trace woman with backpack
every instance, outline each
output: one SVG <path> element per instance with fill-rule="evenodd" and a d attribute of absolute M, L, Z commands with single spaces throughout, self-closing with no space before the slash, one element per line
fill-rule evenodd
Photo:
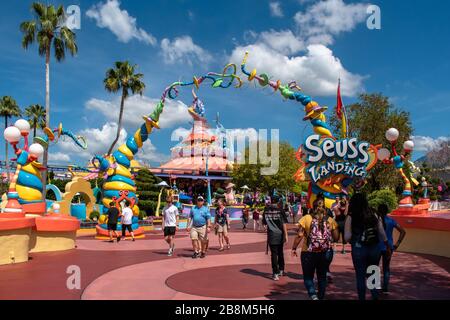
<path fill-rule="evenodd" d="M 404 238 L 406 234 L 405 229 L 392 218 L 388 216 L 389 210 L 388 206 L 385 204 L 380 204 L 378 207 L 378 213 L 382 220 L 384 229 L 388 240 L 389 246 L 392 252 L 396 250 L 400 245 Z M 383 284 L 382 289 L 383 293 L 388 293 L 389 282 L 390 276 L 390 265 L 392 254 L 388 254 L 386 245 L 380 240 L 379 245 L 381 252 L 382 263 L 383 277 Z M 393 237 L 393 232 L 395 228 L 400 234 L 398 238 L 397 242 L 394 246 Z"/>
<path fill-rule="evenodd" d="M 297 256 L 297 248 L 304 237 L 301 258 L 301 262 L 302 266 L 304 283 L 309 296 L 313 300 L 324 300 L 327 283 L 327 271 L 329 264 L 327 253 L 332 247 L 333 238 L 336 242 L 339 236 L 337 223 L 332 218 L 328 216 L 322 199 L 318 199 L 314 204 L 310 214 L 302 217 L 298 223 L 299 229 L 292 248 L 292 256 Z M 314 275 L 317 274 L 318 288 L 317 293 L 314 283 Z"/>
<path fill-rule="evenodd" d="M 383 226 L 382 222 L 373 210 L 369 206 L 366 195 L 361 193 L 355 193 L 350 200 L 348 215 L 345 222 L 345 232 L 344 230 L 345 241 L 350 242 L 352 250 L 351 254 L 356 276 L 357 291 L 359 300 L 365 300 L 366 292 L 366 280 L 369 266 L 378 266 L 380 255 L 379 241 L 382 241 L 387 246 L 386 254 L 390 256 L 391 252 Z M 378 298 L 378 290 L 375 288 L 370 291 L 374 300 Z"/>

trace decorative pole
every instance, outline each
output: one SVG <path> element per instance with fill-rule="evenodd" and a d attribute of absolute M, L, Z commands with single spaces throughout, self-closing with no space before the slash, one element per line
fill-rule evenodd
<path fill-rule="evenodd" d="M 209 176 L 209 161 L 210 149 L 210 145 L 208 145 L 207 150 L 206 165 L 206 169 L 205 173 L 207 178 L 207 198 L 208 206 L 210 206 L 212 205 L 211 186 Z"/>
<path fill-rule="evenodd" d="M 392 164 L 397 170 L 400 174 L 404 182 L 404 187 L 401 200 L 398 207 L 413 207 L 413 203 L 412 198 L 413 188 L 410 180 L 405 173 L 403 169 L 405 159 L 410 155 L 414 148 L 414 142 L 409 140 L 404 142 L 403 147 L 404 151 L 403 155 L 398 154 L 396 149 L 396 145 L 399 135 L 399 131 L 395 128 L 391 128 L 385 133 L 386 138 L 390 143 L 393 156 L 391 159 L 391 152 L 386 148 L 382 148 L 378 150 L 378 157 L 383 163 L 388 164 Z"/>
<path fill-rule="evenodd" d="M 8 200 L 6 206 L 3 211 L 3 213 L 24 214 L 22 206 L 19 202 L 19 195 L 16 189 L 17 182 L 19 178 L 19 174 L 23 166 L 27 165 L 29 163 L 37 160 L 44 152 L 44 148 L 39 144 L 35 143 L 28 147 L 28 137 L 30 130 L 30 126 L 27 120 L 20 119 L 15 122 L 14 126 L 11 126 L 5 129 L 4 133 L 4 137 L 12 146 L 17 156 L 16 160 L 17 164 L 16 170 L 13 179 L 11 180 L 7 196 Z M 24 146 L 22 150 L 17 146 L 22 136 L 24 139 Z"/>

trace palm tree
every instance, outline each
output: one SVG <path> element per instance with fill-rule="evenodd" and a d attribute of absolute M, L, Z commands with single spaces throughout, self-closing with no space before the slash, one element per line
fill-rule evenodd
<path fill-rule="evenodd" d="M 46 73 L 46 99 L 45 103 L 46 111 L 46 126 L 50 127 L 50 66 L 51 50 L 53 46 L 55 59 L 59 62 L 65 59 L 67 49 L 73 57 L 78 52 L 78 48 L 76 44 L 76 36 L 65 24 L 66 17 L 64 7 L 61 5 L 56 8 L 52 5 L 47 5 L 38 2 L 34 2 L 31 7 L 33 16 L 33 20 L 23 22 L 20 26 L 20 29 L 24 35 L 22 42 L 23 49 L 27 49 L 33 42 L 37 42 L 39 55 L 45 57 Z M 48 160 L 48 149 L 46 149 L 44 155 L 43 164 L 46 168 Z M 45 187 L 48 172 L 44 170 L 42 180 Z"/>
<path fill-rule="evenodd" d="M 5 130 L 8 126 L 8 119 L 12 117 L 20 117 L 21 115 L 21 111 L 17 103 L 12 97 L 8 96 L 5 96 L 0 99 L 0 116 L 5 118 L 4 119 Z M 9 165 L 8 148 L 9 144 L 6 140 L 5 147 L 5 158 L 6 164 L 7 178 L 9 181 L 9 169 L 10 169 Z"/>
<path fill-rule="evenodd" d="M 28 120 L 32 129 L 33 129 L 33 137 L 36 137 L 36 132 L 38 128 L 42 129 L 46 126 L 45 123 L 46 111 L 44 107 L 38 104 L 37 104 L 29 106 L 25 110 L 25 116 L 28 117 Z"/>
<path fill-rule="evenodd" d="M 143 74 L 135 73 L 136 65 L 132 65 L 127 61 L 123 62 L 115 62 L 115 68 L 109 69 L 106 74 L 106 78 L 104 80 L 105 89 L 109 92 L 117 93 L 120 89 L 122 93 L 118 125 L 116 137 L 109 149 L 108 155 L 110 155 L 120 136 L 120 132 L 122 128 L 122 120 L 125 101 L 129 95 L 130 91 L 134 94 L 138 94 L 142 95 L 146 85 L 140 80 L 143 78 Z"/>

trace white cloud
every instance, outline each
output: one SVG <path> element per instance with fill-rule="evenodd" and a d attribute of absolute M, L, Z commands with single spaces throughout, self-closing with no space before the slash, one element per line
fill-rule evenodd
<path fill-rule="evenodd" d="M 257 37 L 259 41 L 265 44 L 271 48 L 281 53 L 288 55 L 294 54 L 300 51 L 305 49 L 305 44 L 293 34 L 291 30 L 287 30 L 279 31 L 272 30 L 268 31 L 264 31 Z"/>
<path fill-rule="evenodd" d="M 70 157 L 68 154 L 60 152 L 49 152 L 49 161 L 54 163 L 57 162 L 66 162 L 70 161 Z"/>
<path fill-rule="evenodd" d="M 332 96 L 336 95 L 336 91 L 338 78 L 341 78 L 342 89 L 342 94 L 346 96 L 355 96 L 362 88 L 362 83 L 363 77 L 352 73 L 346 70 L 339 59 L 333 55 L 333 51 L 323 45 L 308 45 L 304 56 L 288 56 L 284 53 L 277 50 L 263 42 L 257 42 L 250 45 L 236 47 L 231 55 L 230 60 L 235 63 L 239 63 L 247 50 L 250 54 L 248 61 L 248 69 L 256 68 L 258 72 L 263 72 L 286 83 L 295 79 L 307 95 L 316 96 Z"/>
<path fill-rule="evenodd" d="M 101 128 L 89 128 L 81 130 L 76 134 L 85 137 L 88 144 L 88 150 L 82 150 L 76 146 L 70 139 L 58 142 L 58 146 L 61 152 L 51 154 L 50 159 L 53 161 L 69 162 L 71 158 L 75 156 L 89 161 L 95 155 L 102 155 L 107 152 L 116 135 L 117 129 L 117 123 L 108 122 Z M 169 156 L 158 152 L 156 147 L 152 143 L 149 138 L 135 156 L 135 159 L 141 163 L 157 162 L 158 163 L 167 161 L 170 157 Z M 126 142 L 128 134 L 126 130 L 122 128 L 119 139 L 113 150 L 113 152 Z"/>
<path fill-rule="evenodd" d="M 143 122 L 142 116 L 151 114 L 151 113 L 155 108 L 159 101 L 159 99 L 150 98 L 145 96 L 135 95 L 128 98 L 125 103 L 123 120 L 125 125 L 129 125 L 138 128 Z M 166 99 L 165 107 L 160 119 L 160 124 L 161 128 L 170 128 L 178 124 L 186 123 L 191 119 L 187 110 L 188 108 L 184 103 L 178 100 L 174 100 Z M 93 98 L 86 102 L 86 107 L 88 110 L 99 111 L 109 120 L 117 122 L 120 108 L 120 98 L 118 97 L 110 101 Z"/>
<path fill-rule="evenodd" d="M 308 7 L 305 12 L 297 12 L 294 19 L 299 30 L 299 36 L 303 39 L 307 39 L 307 43 L 320 43 L 328 46 L 334 42 L 334 37 L 343 32 L 348 32 L 354 29 L 356 25 L 366 20 L 367 16 L 366 12 L 368 4 L 359 3 L 351 4 L 345 4 L 343 0 L 328 0 L 316 2 Z"/>
<path fill-rule="evenodd" d="M 107 152 L 117 133 L 117 123 L 107 122 L 101 129 L 97 128 L 89 128 L 81 130 L 76 135 L 82 136 L 86 139 L 88 146 L 88 150 L 82 150 L 74 144 L 72 140 L 68 139 L 59 142 L 58 145 L 59 149 L 67 154 L 75 155 L 85 159 L 91 159 L 95 154 L 102 155 Z M 116 148 L 118 147 L 126 141 L 127 133 L 125 129 L 122 129 L 120 133 L 120 137 L 115 147 Z"/>
<path fill-rule="evenodd" d="M 172 41 L 166 38 L 161 41 L 161 53 L 163 57 L 165 63 L 169 64 L 182 63 L 186 63 L 189 65 L 193 65 L 194 62 L 206 63 L 210 62 L 212 58 L 211 54 L 199 46 L 195 44 L 190 36 L 184 36 L 176 38 Z"/>
<path fill-rule="evenodd" d="M 170 158 L 170 156 L 158 152 L 157 149 L 152 143 L 150 139 L 145 142 L 143 146 L 135 156 L 136 160 L 143 163 L 154 162 L 158 163 L 162 163 L 167 162 Z"/>
<path fill-rule="evenodd" d="M 136 39 L 147 44 L 154 45 L 158 44 L 156 38 L 141 28 L 137 28 L 136 18 L 130 16 L 126 10 L 121 10 L 119 0 L 108 0 L 104 3 L 99 3 L 91 7 L 86 13 L 87 16 L 95 20 L 98 27 L 109 29 L 112 33 L 116 35 L 119 41 L 126 43 L 133 39 Z"/>
<path fill-rule="evenodd" d="M 450 142 L 450 137 L 442 137 L 434 138 L 427 136 L 414 136 L 410 138 L 413 140 L 415 146 L 413 150 L 418 151 L 427 152 L 438 149 L 440 148 L 442 143 L 446 142 Z"/>
<path fill-rule="evenodd" d="M 188 136 L 192 131 L 192 130 L 181 127 L 179 127 L 172 132 L 171 137 L 171 141 L 178 143 L 178 142 L 182 141 L 188 137 Z"/>
<path fill-rule="evenodd" d="M 283 17 L 284 15 L 281 6 L 280 2 L 272 2 L 269 4 L 271 15 L 275 17 Z"/>

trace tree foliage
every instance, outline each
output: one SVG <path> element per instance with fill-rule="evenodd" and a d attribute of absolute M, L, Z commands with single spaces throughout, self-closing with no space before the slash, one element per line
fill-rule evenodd
<path fill-rule="evenodd" d="M 350 105 L 346 107 L 349 126 L 349 136 L 357 138 L 375 145 L 381 144 L 389 149 L 389 143 L 385 137 L 386 130 L 393 127 L 399 130 L 400 134 L 397 144 L 398 152 L 402 151 L 404 141 L 408 140 L 413 132 L 409 113 L 398 108 L 391 104 L 388 98 L 379 93 L 372 94 L 361 94 L 357 103 Z M 366 191 L 370 193 L 375 190 L 379 190 L 385 188 L 397 189 L 402 190 L 403 182 L 400 175 L 392 165 L 386 165 L 380 162 L 369 172 L 367 179 Z M 335 132 L 339 132 L 341 123 L 334 113 L 330 119 L 330 123 Z M 408 163 L 404 169 L 408 170 Z"/>
<path fill-rule="evenodd" d="M 143 74 L 139 73 L 135 73 L 137 67 L 136 65 L 132 65 L 127 61 L 121 62 L 119 61 L 115 63 L 115 67 L 107 70 L 104 82 L 105 89 L 109 92 L 116 93 L 121 90 L 122 94 L 120 108 L 117 131 L 116 136 L 109 149 L 107 154 L 111 154 L 115 145 L 119 139 L 122 128 L 122 124 L 125 100 L 129 97 L 130 93 L 142 95 L 145 88 L 144 82 L 142 82 Z"/>
<path fill-rule="evenodd" d="M 380 204 L 386 204 L 388 207 L 390 212 L 397 208 L 398 202 L 397 196 L 396 196 L 395 192 L 389 189 L 384 189 L 382 190 L 377 190 L 370 193 L 368 197 L 369 203 L 370 206 L 376 210 Z"/>
<path fill-rule="evenodd" d="M 135 179 L 137 188 L 137 193 L 139 197 L 138 205 L 141 211 L 145 211 L 147 215 L 153 215 L 156 209 L 157 205 L 160 188 L 156 185 L 162 181 L 161 179 L 155 176 L 147 169 L 140 169 Z"/>
<path fill-rule="evenodd" d="M 294 188 L 299 189 L 294 179 L 294 175 L 300 166 L 299 162 L 296 160 L 295 155 L 296 150 L 287 142 L 281 142 L 279 149 L 279 169 L 277 173 L 273 175 L 261 175 L 261 168 L 268 167 L 260 162 L 258 158 L 258 164 L 248 164 L 249 151 L 248 146 L 244 152 L 246 159 L 245 164 L 235 165 L 232 174 L 233 182 L 238 186 L 248 185 L 252 189 L 260 188 L 264 192 L 271 191 L 275 189 L 282 191 L 293 191 Z M 269 154 L 271 153 L 270 144 L 268 144 Z"/>

